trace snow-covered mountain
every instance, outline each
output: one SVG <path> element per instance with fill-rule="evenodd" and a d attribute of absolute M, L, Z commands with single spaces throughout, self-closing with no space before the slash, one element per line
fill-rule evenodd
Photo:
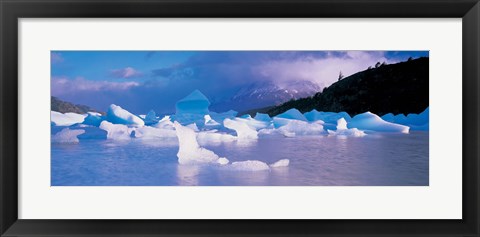
<path fill-rule="evenodd" d="M 211 105 L 213 109 L 223 110 L 227 108 L 236 110 L 237 111 L 242 111 L 269 106 L 277 105 L 293 99 L 304 98 L 313 95 L 321 90 L 321 86 L 309 81 L 295 81 L 279 84 L 269 81 L 265 81 L 267 82 L 255 83 L 245 86 L 238 90 L 238 92 L 228 100 L 223 102 Z"/>

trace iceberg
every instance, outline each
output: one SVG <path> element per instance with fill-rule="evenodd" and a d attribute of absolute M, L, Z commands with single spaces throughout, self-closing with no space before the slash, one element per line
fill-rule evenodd
<path fill-rule="evenodd" d="M 220 113 L 212 112 L 210 112 L 210 115 L 213 120 L 218 121 L 222 121 L 227 118 L 235 118 L 238 113 L 239 112 L 232 110 L 228 110 L 230 111 Z"/>
<path fill-rule="evenodd" d="M 144 121 L 139 117 L 118 106 L 112 103 L 109 107 L 108 112 L 107 110 L 106 120 L 114 124 L 121 124 L 128 125 L 143 126 L 145 125 Z"/>
<path fill-rule="evenodd" d="M 290 164 L 288 159 L 283 159 L 269 165 L 264 162 L 257 160 L 251 160 L 232 162 L 231 165 L 225 167 L 232 170 L 241 171 L 269 171 L 271 167 L 272 168 L 286 167 Z"/>
<path fill-rule="evenodd" d="M 228 159 L 219 156 L 212 151 L 202 147 L 198 144 L 195 132 L 193 129 L 183 126 L 179 123 L 175 121 L 174 125 L 179 142 L 179 150 L 177 154 L 179 164 L 187 164 L 210 163 L 215 163 L 223 165 L 228 163 Z"/>
<path fill-rule="evenodd" d="M 277 118 L 289 119 L 294 120 L 307 121 L 307 120 L 303 114 L 296 109 L 291 109 L 283 113 L 276 116 L 274 117 Z"/>
<path fill-rule="evenodd" d="M 334 124 L 339 120 L 337 119 L 343 118 L 347 121 L 351 121 L 351 117 L 348 113 L 344 112 L 337 112 L 339 113 L 331 112 L 320 112 L 315 109 L 313 110 L 304 114 L 305 118 L 309 121 L 314 121 L 321 120 L 325 122 L 326 123 L 330 123 Z"/>
<path fill-rule="evenodd" d="M 218 130 L 207 130 L 209 131 L 205 131 L 199 132 L 197 134 L 197 141 L 202 145 L 206 145 L 221 144 L 225 142 L 229 142 L 236 141 L 237 139 L 238 138 L 230 134 L 222 133 L 216 131 Z"/>
<path fill-rule="evenodd" d="M 190 94 L 176 103 L 176 107 L 175 120 L 182 124 L 186 124 L 194 122 L 199 125 L 203 124 L 204 120 L 204 115 L 209 114 L 209 108 L 210 103 L 207 97 L 198 90 L 195 90 Z"/>
<path fill-rule="evenodd" d="M 168 116 L 165 116 L 155 124 L 154 123 L 153 127 L 164 129 L 168 129 L 172 130 L 176 129 L 174 127 L 173 121 L 172 123 L 170 116 L 166 115 Z"/>
<path fill-rule="evenodd" d="M 221 125 L 221 124 L 212 119 L 210 115 L 204 115 L 204 125 L 210 127 L 216 127 Z"/>
<path fill-rule="evenodd" d="M 52 143 L 77 143 L 79 142 L 79 138 L 78 140 L 77 136 L 82 134 L 85 133 L 85 130 L 80 129 L 76 129 L 72 130 L 68 128 L 64 128 L 59 132 L 54 135 L 53 136 L 51 140 Z"/>
<path fill-rule="evenodd" d="M 131 136 L 137 138 L 149 139 L 160 138 L 174 138 L 176 137 L 176 133 L 174 130 L 158 128 L 147 126 L 142 127 L 136 128 L 132 131 Z"/>
<path fill-rule="evenodd" d="M 288 166 L 290 161 L 288 160 L 290 159 L 282 159 L 269 165 L 271 168 L 286 167 Z"/>
<path fill-rule="evenodd" d="M 290 120 L 283 126 L 277 129 L 280 133 L 286 137 L 303 136 L 309 136 L 320 135 L 325 134 L 325 132 L 322 121 L 318 121 L 311 123 L 306 122 L 304 121 L 294 120 Z"/>
<path fill-rule="evenodd" d="M 249 126 L 244 122 L 236 120 L 229 119 L 225 119 L 224 122 L 224 127 L 231 129 L 236 131 L 238 139 L 257 139 L 258 137 L 257 131 Z"/>
<path fill-rule="evenodd" d="M 51 111 L 51 124 L 57 126 L 70 126 L 74 124 L 81 123 L 82 123 L 87 115 L 72 113 L 66 113 L 64 114 L 59 112 L 53 111 Z"/>
<path fill-rule="evenodd" d="M 266 122 L 271 122 L 272 120 L 272 118 L 267 114 L 259 113 L 257 112 L 254 118 L 256 120 Z"/>
<path fill-rule="evenodd" d="M 128 127 L 128 126 L 121 124 L 114 124 L 110 122 L 106 121 L 102 121 L 99 127 L 107 132 L 107 139 L 118 140 L 127 140 L 131 138 L 132 133 L 133 129 Z"/>
<path fill-rule="evenodd" d="M 148 115 L 145 115 L 144 120 L 145 125 L 151 125 L 156 124 L 159 120 L 157 119 L 155 111 L 151 110 L 146 114 Z"/>
<path fill-rule="evenodd" d="M 404 114 L 400 114 L 394 115 L 391 113 L 386 114 L 381 117 L 382 119 L 386 121 L 403 125 L 408 126 L 409 126 L 411 130 L 429 130 L 429 107 L 427 107 L 424 111 L 419 114 L 415 114 L 411 113 L 406 116 Z"/>
<path fill-rule="evenodd" d="M 232 119 L 246 124 L 253 129 L 256 130 L 267 128 L 269 128 L 273 126 L 273 123 L 269 121 L 263 121 L 257 120 L 253 118 L 249 117 L 250 118 L 236 118 Z"/>
<path fill-rule="evenodd" d="M 270 167 L 264 162 L 256 160 L 248 160 L 244 161 L 232 162 L 230 166 L 228 168 L 235 170 L 242 171 L 266 171 L 270 170 Z"/>
<path fill-rule="evenodd" d="M 348 124 L 348 128 L 356 128 L 362 130 L 366 130 L 378 132 L 392 132 L 405 133 L 409 133 L 409 127 L 402 125 L 385 121 L 377 115 L 370 112 L 364 112 L 366 113 L 359 114 L 353 117 L 351 121 Z"/>
<path fill-rule="evenodd" d="M 328 133 L 331 135 L 335 135 L 343 137 L 361 137 L 366 135 L 364 132 L 355 128 L 348 129 L 347 125 L 347 121 L 342 117 L 337 122 L 337 129 L 336 131 L 328 130 Z"/>
<path fill-rule="evenodd" d="M 98 127 L 100 124 L 104 119 L 101 114 L 94 112 L 88 112 L 86 117 L 85 118 L 83 122 L 83 124 L 88 125 L 90 125 Z"/>

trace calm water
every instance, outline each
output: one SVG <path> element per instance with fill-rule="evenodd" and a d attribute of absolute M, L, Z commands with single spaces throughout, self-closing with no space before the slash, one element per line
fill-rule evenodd
<path fill-rule="evenodd" d="M 231 161 L 240 161 L 254 159 L 263 161 L 269 164 L 281 159 L 290 159 L 289 167 L 276 168 L 269 171 L 236 171 L 209 165 L 178 165 L 176 155 L 178 148 L 176 139 L 143 141 L 139 139 L 124 142 L 100 140 L 83 140 L 78 144 L 52 144 L 51 181 L 53 186 L 73 185 L 78 186 L 156 186 L 177 185 L 236 186 L 240 185 L 321 186 L 340 185 L 344 186 L 359 185 L 372 186 L 429 185 L 428 132 L 418 132 L 414 131 L 409 134 L 378 134 L 356 138 L 318 137 L 276 138 L 262 138 L 250 144 L 241 144 L 234 142 L 204 146 Z"/>

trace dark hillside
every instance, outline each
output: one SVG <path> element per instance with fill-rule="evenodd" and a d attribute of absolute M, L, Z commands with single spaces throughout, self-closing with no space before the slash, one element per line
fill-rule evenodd
<path fill-rule="evenodd" d="M 89 112 L 98 112 L 103 114 L 103 113 L 84 105 L 76 105 L 72 103 L 63 101 L 57 98 L 58 97 L 51 96 L 51 110 L 54 111 L 62 113 L 72 112 L 73 113 L 83 114 Z"/>
<path fill-rule="evenodd" d="M 424 111 L 429 104 L 429 58 L 424 57 L 395 64 L 386 65 L 356 73 L 337 82 L 317 93 L 313 96 L 296 100 L 292 100 L 283 104 L 269 109 L 267 113 L 272 116 L 282 113 L 292 108 L 296 108 L 302 112 L 307 112 L 312 110 L 337 112 L 344 111 L 353 116 L 357 114 L 369 111 L 381 116 L 387 113 L 399 114 L 418 113 Z"/>

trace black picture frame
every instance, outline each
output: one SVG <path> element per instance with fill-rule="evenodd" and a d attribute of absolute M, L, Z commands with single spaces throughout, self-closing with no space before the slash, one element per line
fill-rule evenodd
<path fill-rule="evenodd" d="M 479 79 L 480 5 L 478 0 L 286 0 L 152 0 L 137 1 L 133 0 L 109 1 L 105 0 L 0 0 L 1 30 L 1 70 L 0 155 L 1 174 L 0 179 L 0 236 L 185 236 L 273 236 L 444 236 L 479 236 L 480 231 L 479 212 L 479 148 Z M 224 18 L 233 17 L 316 18 L 320 17 L 351 18 L 355 17 L 392 18 L 462 18 L 463 62 L 462 95 L 463 123 L 462 127 L 463 195 L 463 218 L 459 220 L 44 220 L 18 219 L 18 96 L 18 18 L 72 18 L 74 17 L 116 18 L 133 17 L 219 17 Z"/>

